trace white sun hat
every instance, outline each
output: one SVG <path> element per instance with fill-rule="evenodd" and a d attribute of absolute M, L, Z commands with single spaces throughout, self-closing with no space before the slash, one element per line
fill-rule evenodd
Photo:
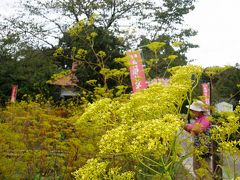
<path fill-rule="evenodd" d="M 196 100 L 198 101 L 194 101 L 190 106 L 189 108 L 189 105 L 185 106 L 191 110 L 199 112 L 204 112 L 208 111 L 206 107 L 206 103 L 205 105 L 202 101 Z"/>

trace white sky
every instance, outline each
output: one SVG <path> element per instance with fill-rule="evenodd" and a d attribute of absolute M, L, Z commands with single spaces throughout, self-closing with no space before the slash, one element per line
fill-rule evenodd
<path fill-rule="evenodd" d="M 240 0 L 198 0 L 195 10 L 186 16 L 186 23 L 192 28 L 198 31 L 198 35 L 189 40 L 194 43 L 199 45 L 201 47 L 194 49 L 190 50 L 187 56 L 191 59 L 196 60 L 191 64 L 197 64 L 203 66 L 203 67 L 212 66 L 235 65 L 236 63 L 240 63 L 240 19 Z M 10 8 L 16 0 L 0 0 L 0 14 L 8 14 L 15 13 Z"/>
<path fill-rule="evenodd" d="M 192 50 L 188 53 L 188 57 L 192 59 L 196 59 L 193 64 L 198 64 L 204 66 L 204 67 L 211 66 L 235 65 L 236 63 L 240 63 L 240 20 L 239 22 L 240 14 L 240 0 L 199 0 L 194 11 L 187 15 L 186 20 L 187 24 L 198 31 L 198 35 L 190 40 L 192 42 L 197 44 L 201 47 Z"/>
<path fill-rule="evenodd" d="M 3 15 L 8 15 L 14 13 L 13 7 L 14 7 L 15 2 L 17 2 L 17 0 L 0 0 L 0 14 Z"/>

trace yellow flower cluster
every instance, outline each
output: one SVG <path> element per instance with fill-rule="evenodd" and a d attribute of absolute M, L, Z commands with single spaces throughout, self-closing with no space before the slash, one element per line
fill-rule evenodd
<path fill-rule="evenodd" d="M 169 81 L 173 84 L 184 84 L 184 86 L 189 88 L 190 89 L 191 89 L 193 84 L 197 82 L 195 81 L 200 78 L 203 71 L 203 68 L 199 66 L 196 66 L 191 65 L 187 66 L 179 66 L 171 68 L 169 71 L 173 76 L 171 77 L 171 81 Z"/>
<path fill-rule="evenodd" d="M 166 45 L 166 43 L 162 42 L 153 42 L 145 46 L 155 53 L 160 50 L 160 49 Z"/>
<path fill-rule="evenodd" d="M 235 110 L 235 113 L 229 112 L 222 113 L 220 118 L 218 120 L 220 124 L 213 129 L 212 132 L 213 133 L 212 137 L 217 141 L 223 142 L 225 141 L 229 141 L 230 136 L 235 133 L 238 133 L 238 130 L 240 126 L 239 120 L 240 118 L 240 113 L 237 113 Z"/>
<path fill-rule="evenodd" d="M 85 166 L 77 171 L 73 173 L 76 179 L 100 179 L 102 175 L 106 172 L 106 168 L 108 164 L 107 162 L 98 162 L 98 159 L 92 159 L 88 160 Z"/>
<path fill-rule="evenodd" d="M 121 159 L 118 162 L 133 160 L 135 164 L 140 164 L 147 159 L 151 162 L 160 160 L 162 164 L 158 166 L 164 169 L 163 174 L 174 173 L 174 164 L 179 162 L 178 158 L 179 150 L 181 150 L 180 145 L 176 142 L 178 137 L 178 133 L 181 128 L 183 122 L 180 119 L 180 111 L 184 101 L 187 99 L 188 94 L 192 94 L 192 89 L 199 79 L 202 72 L 202 68 L 197 66 L 186 66 L 182 67 L 176 67 L 170 70 L 172 74 L 169 86 L 164 86 L 160 84 L 153 84 L 147 89 L 143 90 L 131 95 L 130 99 L 115 100 L 106 98 L 98 101 L 90 105 L 78 121 L 79 124 L 88 123 L 90 127 L 97 127 L 105 130 L 98 144 L 99 146 L 99 150 L 98 157 L 105 160 L 110 158 L 117 157 Z M 97 169 L 98 165 L 88 163 L 86 167 L 91 166 L 87 171 L 85 167 L 81 168 L 81 173 L 87 172 L 90 173 L 91 169 Z M 166 163 L 164 160 L 168 155 Z"/>
<path fill-rule="evenodd" d="M 212 137 L 218 144 L 218 152 L 223 154 L 226 162 L 227 166 L 223 168 L 223 171 L 228 175 L 228 179 L 237 179 L 236 177 L 232 177 L 232 175 L 236 175 L 238 171 L 237 167 L 236 166 L 236 162 L 239 161 L 240 151 L 239 147 L 240 145 L 239 135 L 240 123 L 240 105 L 238 105 L 235 110 L 234 112 L 227 112 L 221 113 L 219 118 L 215 119 L 217 125 L 216 127 L 212 129 Z M 233 166 L 230 166 L 230 162 L 232 162 L 233 160 Z"/>
<path fill-rule="evenodd" d="M 139 156 L 143 154 L 152 154 L 156 158 L 158 158 L 165 154 L 169 149 L 169 145 L 175 137 L 178 131 L 182 124 L 182 123 L 176 115 L 165 115 L 164 118 L 138 122 L 132 125 L 122 125 L 119 127 L 108 132 L 104 135 L 102 137 L 99 144 L 100 152 L 101 155 L 117 154 L 128 153 L 134 156 Z"/>
<path fill-rule="evenodd" d="M 87 124 L 89 124 L 89 127 L 102 128 L 108 129 L 109 128 L 115 127 L 118 123 L 118 118 L 116 115 L 116 110 L 119 109 L 120 105 L 121 104 L 117 101 L 114 101 L 108 98 L 104 98 L 106 99 L 102 99 L 93 104 L 90 104 L 85 113 L 81 116 L 77 122 L 77 124 L 81 125 L 82 123 Z"/>
<path fill-rule="evenodd" d="M 82 21 L 77 22 L 73 27 L 69 28 L 68 32 L 70 35 L 70 36 L 74 37 L 78 36 L 80 32 L 82 32 L 85 26 L 86 26 L 85 23 L 86 23 L 85 20 L 80 20 Z"/>
<path fill-rule="evenodd" d="M 239 157 L 240 155 L 240 151 L 238 147 L 236 146 L 240 146 L 240 140 L 236 141 L 236 140 L 232 141 L 226 141 L 219 143 L 219 150 L 222 152 L 228 153 L 232 156 L 238 155 Z"/>
<path fill-rule="evenodd" d="M 121 173 L 121 168 L 119 168 L 117 167 L 108 169 L 107 167 L 109 163 L 110 162 L 98 162 L 101 160 L 97 159 L 90 159 L 86 164 L 86 165 L 77 171 L 73 173 L 73 174 L 77 180 L 95 180 L 99 179 L 106 180 L 113 180 L 111 179 L 118 180 L 130 180 L 134 179 L 134 173 L 129 171 L 127 172 Z"/>

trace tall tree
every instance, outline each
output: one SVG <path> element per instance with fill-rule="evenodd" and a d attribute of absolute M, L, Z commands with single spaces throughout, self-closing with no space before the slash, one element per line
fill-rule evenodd
<path fill-rule="evenodd" d="M 234 106 L 238 105 L 240 98 L 240 90 L 239 86 L 240 82 L 240 69 L 239 69 L 235 67 L 229 67 L 229 68 L 220 73 L 214 84 L 214 88 L 212 93 L 213 95 L 213 101 L 217 103 L 218 102 L 222 101 L 226 101 L 233 104 Z"/>
<path fill-rule="evenodd" d="M 52 46 L 58 42 L 52 39 L 58 40 L 61 35 L 73 24 L 85 18 L 89 19 L 92 15 L 96 15 L 96 26 L 105 29 L 107 29 L 123 37 L 125 41 L 132 45 L 140 35 L 148 34 L 151 39 L 155 39 L 160 35 L 168 33 L 167 34 L 183 36 L 181 28 L 181 26 L 184 22 L 184 15 L 195 9 L 193 4 L 195 0 L 181 0 L 177 1 L 163 0 L 159 1 L 153 0 L 93 0 L 49 0 L 43 1 L 39 0 L 33 1 L 25 0 L 21 0 L 21 5 L 24 9 L 15 16 L 7 19 L 7 25 L 2 27 L 22 33 L 24 36 L 21 38 L 35 45 L 48 45 Z M 27 32 L 28 36 L 24 35 L 26 34 Z"/>
<path fill-rule="evenodd" d="M 14 78 L 16 77 L 16 71 L 15 71 L 18 66 L 18 61 L 14 58 L 16 55 L 16 53 L 12 45 L 18 42 L 19 39 L 18 38 L 15 34 L 9 34 L 5 37 L 1 37 L 0 42 L 0 64 L 1 62 L 0 71 L 0 104 L 4 104 L 9 99 L 10 95 L 11 87 L 14 82 Z"/>
<path fill-rule="evenodd" d="M 41 49 L 34 49 L 23 44 L 20 50 L 19 48 L 15 51 L 13 51 L 15 47 L 19 40 L 15 35 L 8 35 L 7 37 L 0 39 L 0 60 L 1 64 L 0 69 L 0 101 L 3 105 L 9 98 L 12 84 L 18 84 L 18 98 L 21 99 L 25 94 L 32 96 L 39 94 L 46 96 L 51 96 L 51 88 L 47 87 L 46 81 L 50 78 L 53 73 L 57 71 L 57 67 L 54 63 L 52 56 L 53 50 L 45 49 L 39 50 Z"/>
<path fill-rule="evenodd" d="M 152 42 L 153 41 L 149 39 L 144 36 L 141 37 L 141 41 L 139 47 L 142 51 L 142 55 L 144 60 L 144 62 L 149 68 L 149 72 L 148 74 L 150 79 L 158 77 L 162 77 L 167 78 L 170 74 L 166 70 L 172 67 L 182 65 L 186 65 L 188 61 L 186 55 L 185 55 L 189 48 L 194 48 L 198 46 L 187 42 L 185 40 L 177 41 L 181 39 L 179 39 L 173 38 L 169 35 L 160 35 L 156 40 Z M 184 36 L 188 36 L 193 35 L 197 32 L 191 31 L 186 31 Z M 151 48 L 156 48 L 155 45 L 158 46 L 154 54 L 152 52 Z M 182 39 L 184 39 L 183 35 Z"/>
<path fill-rule="evenodd" d="M 78 85 L 82 88 L 92 91 L 102 87 L 101 90 L 110 92 L 109 90 L 123 84 L 128 85 L 128 80 L 126 80 L 126 76 L 128 76 L 128 69 L 120 63 L 115 61 L 116 58 L 120 58 L 124 56 L 123 53 L 124 45 L 120 38 L 116 37 L 112 32 L 106 29 L 102 28 L 96 28 L 95 23 L 94 17 L 88 21 L 84 20 L 80 21 L 70 28 L 68 30 L 64 35 L 60 42 L 61 48 L 58 49 L 55 54 L 61 62 L 66 64 L 66 68 L 70 68 L 72 62 L 76 62 L 78 65 L 78 69 L 76 74 L 79 80 L 79 84 Z"/>

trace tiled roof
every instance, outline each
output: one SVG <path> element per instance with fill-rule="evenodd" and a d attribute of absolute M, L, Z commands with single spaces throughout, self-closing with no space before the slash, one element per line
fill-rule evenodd
<path fill-rule="evenodd" d="M 66 74 L 68 75 L 63 76 L 60 78 L 52 81 L 51 84 L 61 86 L 77 86 L 77 84 L 75 84 L 79 81 L 78 80 L 74 73 L 70 72 L 72 73 Z"/>

